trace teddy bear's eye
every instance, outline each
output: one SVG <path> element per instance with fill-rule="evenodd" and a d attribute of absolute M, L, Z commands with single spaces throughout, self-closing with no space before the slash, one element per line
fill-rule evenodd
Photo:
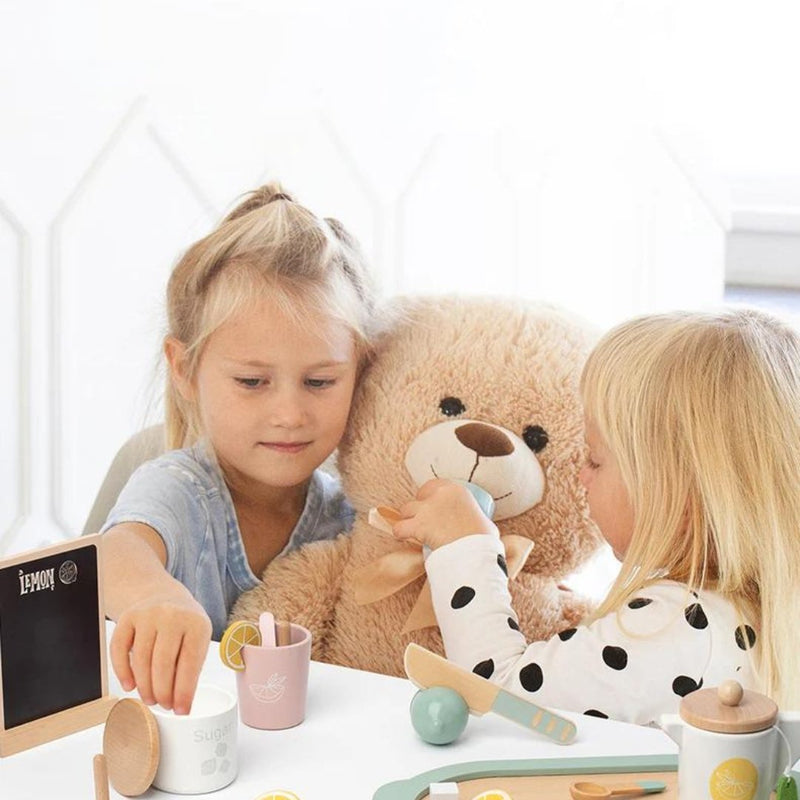
<path fill-rule="evenodd" d="M 534 425 L 532 426 L 526 426 L 523 432 L 523 439 L 528 447 L 535 453 L 541 452 L 548 443 L 549 439 L 548 433 L 540 426 Z"/>
<path fill-rule="evenodd" d="M 447 416 L 458 416 L 466 411 L 466 407 L 459 398 L 450 396 L 442 399 L 439 404 L 439 407 L 442 413 Z"/>

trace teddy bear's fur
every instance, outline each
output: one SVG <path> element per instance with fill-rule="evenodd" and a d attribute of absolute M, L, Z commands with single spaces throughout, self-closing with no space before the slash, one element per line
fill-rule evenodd
<path fill-rule="evenodd" d="M 400 676 L 405 645 L 412 640 L 441 654 L 441 636 L 435 626 L 403 634 L 402 629 L 424 583 L 424 576 L 386 598 L 362 606 L 354 602 L 360 568 L 403 546 L 367 523 L 368 509 L 380 505 L 399 507 L 414 496 L 417 486 L 405 464 L 413 442 L 418 451 L 421 433 L 443 423 L 438 441 L 452 440 L 460 422 L 490 423 L 511 433 L 517 449 L 544 478 L 543 497 L 533 508 L 497 522 L 502 534 L 518 533 L 536 543 L 522 571 L 510 585 L 521 628 L 529 639 L 542 639 L 573 625 L 589 610 L 585 601 L 560 588 L 558 583 L 589 557 L 600 544 L 599 534 L 588 518 L 586 499 L 577 475 L 585 459 L 578 385 L 580 369 L 594 338 L 587 326 L 555 308 L 498 298 L 446 297 L 398 298 L 388 313 L 391 320 L 355 393 L 348 432 L 339 449 L 337 462 L 345 491 L 357 513 L 352 532 L 332 541 L 316 542 L 271 563 L 262 576 L 264 583 L 240 597 L 230 618 L 256 620 L 263 609 L 301 624 L 312 630 L 314 659 Z M 431 457 L 431 473 L 417 475 L 419 483 L 435 476 L 467 479 L 478 461 L 492 467 L 492 457 L 484 459 L 472 457 L 452 474 L 440 474 L 435 453 Z M 526 446 L 524 437 L 540 451 L 534 455 Z"/>

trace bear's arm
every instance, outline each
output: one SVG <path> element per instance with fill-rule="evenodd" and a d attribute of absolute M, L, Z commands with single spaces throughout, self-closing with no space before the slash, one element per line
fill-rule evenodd
<path fill-rule="evenodd" d="M 326 638 L 333 620 L 334 610 L 339 597 L 344 566 L 349 557 L 350 537 L 345 533 L 335 539 L 310 543 L 293 552 L 272 561 L 261 575 L 262 583 L 242 594 L 236 602 L 230 616 L 230 621 L 243 619 L 257 622 L 262 611 L 271 611 L 277 619 L 289 620 L 306 628 L 312 633 L 312 659 L 325 661 Z"/>

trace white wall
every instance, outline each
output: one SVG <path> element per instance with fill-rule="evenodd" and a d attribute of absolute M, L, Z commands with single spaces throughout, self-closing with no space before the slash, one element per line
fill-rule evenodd
<path fill-rule="evenodd" d="M 709 106 L 732 101 L 714 56 L 730 19 L 734 36 L 749 38 L 754 26 L 746 4 L 591 0 L 395 1 L 149 0 L 134 2 L 0 0 L 0 370 L 0 552 L 14 552 L 79 532 L 104 471 L 119 444 L 146 421 L 162 324 L 162 296 L 166 277 L 179 251 L 209 228 L 238 195 L 268 178 L 279 178 L 317 212 L 340 217 L 360 237 L 374 261 L 386 293 L 455 290 L 523 295 L 559 302 L 605 326 L 636 311 L 719 302 L 723 283 L 725 226 L 663 139 L 672 126 L 710 118 Z M 780 23 L 783 7 L 760 1 L 758 14 Z M 737 48 L 725 46 L 726 65 L 739 64 Z"/>

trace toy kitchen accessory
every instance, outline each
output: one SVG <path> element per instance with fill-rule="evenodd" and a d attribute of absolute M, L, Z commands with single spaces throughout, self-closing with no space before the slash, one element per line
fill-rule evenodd
<path fill-rule="evenodd" d="M 404 658 L 405 670 L 411 682 L 420 689 L 410 705 L 412 725 L 423 740 L 433 744 L 449 744 L 464 730 L 468 714 L 481 715 L 492 711 L 537 732 L 559 744 L 571 744 L 578 730 L 573 722 L 533 703 L 503 690 L 496 684 L 449 661 L 411 642 L 406 648 Z"/>
<path fill-rule="evenodd" d="M 103 739 L 103 749 L 109 781 L 116 791 L 125 796 L 136 796 L 146 792 L 151 785 L 166 792 L 181 794 L 198 794 L 216 791 L 230 784 L 237 776 L 237 699 L 232 693 L 215 686 L 201 684 L 196 691 L 190 715 L 177 715 L 156 706 L 149 708 L 138 699 L 126 698 L 118 701 L 111 710 L 106 721 Z"/>
<path fill-rule="evenodd" d="M 234 621 L 226 630 L 220 643 L 220 656 L 225 665 L 236 671 L 239 711 L 242 722 L 251 727 L 270 730 L 286 729 L 300 724 L 305 718 L 311 648 L 311 632 L 300 625 L 283 620 L 275 620 L 271 612 L 262 612 L 258 626 L 247 620 Z"/>
<path fill-rule="evenodd" d="M 730 680 L 715 688 L 704 689 L 693 692 L 682 699 L 678 715 L 662 715 L 660 722 L 662 729 L 679 744 L 678 783 L 679 796 L 700 800 L 768 800 L 784 767 L 792 763 L 787 738 L 776 724 L 778 717 L 778 706 L 769 698 L 756 692 L 744 690 L 738 682 Z"/>

